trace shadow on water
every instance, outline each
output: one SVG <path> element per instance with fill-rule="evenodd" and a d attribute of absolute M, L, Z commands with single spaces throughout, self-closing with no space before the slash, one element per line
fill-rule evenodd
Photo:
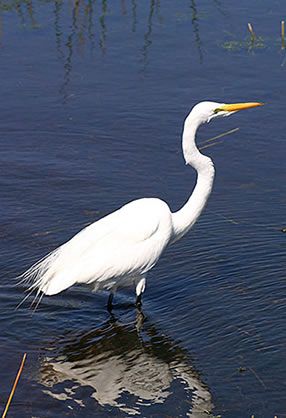
<path fill-rule="evenodd" d="M 65 401 L 65 405 L 85 407 L 94 398 L 101 407 L 111 407 L 113 412 L 134 415 L 148 413 L 148 415 L 158 412 L 162 415 L 177 416 L 182 415 L 200 417 L 210 416 L 212 407 L 211 395 L 206 385 L 201 381 L 200 376 L 187 352 L 148 321 L 138 330 L 135 323 L 122 324 L 113 318 L 104 324 L 102 328 L 92 331 L 86 331 L 55 340 L 43 350 L 49 353 L 42 359 L 40 369 L 40 382 L 43 387 L 43 392 L 55 399 Z M 80 389 L 85 387 L 84 392 Z"/>

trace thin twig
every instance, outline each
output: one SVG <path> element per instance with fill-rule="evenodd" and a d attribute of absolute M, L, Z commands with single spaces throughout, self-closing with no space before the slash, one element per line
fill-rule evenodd
<path fill-rule="evenodd" d="M 224 141 L 215 141 L 217 142 L 213 142 L 209 144 L 204 145 L 201 147 L 199 147 L 199 150 L 202 150 L 209 147 L 222 143 Z"/>
<path fill-rule="evenodd" d="M 18 382 L 21 374 L 22 372 L 26 357 L 26 353 L 24 353 L 20 367 L 17 375 L 13 386 L 8 400 L 4 411 L 2 417 L 3 418 L 5 418 L 6 415 L 10 404 L 16 388 Z"/>
<path fill-rule="evenodd" d="M 231 130 L 216 136 L 203 141 L 204 142 L 202 142 L 197 145 L 202 145 L 209 142 L 213 141 L 217 139 L 219 139 L 225 136 L 233 133 L 239 130 L 240 128 L 236 127 L 238 128 L 235 128 Z"/>
<path fill-rule="evenodd" d="M 245 221 L 241 220 L 239 221 L 229 218 L 226 216 L 220 213 L 215 211 L 210 211 L 213 213 L 217 216 L 222 218 L 227 222 L 237 225 L 249 225 L 255 227 L 268 229 L 273 231 L 277 231 L 279 228 L 279 227 L 274 225 L 260 224 L 252 222 Z M 281 229 L 279 230 L 286 233 L 286 228 L 284 229 L 285 228 Z"/>
<path fill-rule="evenodd" d="M 248 52 L 250 52 L 252 50 L 252 46 L 254 45 L 256 38 L 254 32 L 252 28 L 252 26 L 249 22 L 248 24 L 248 28 L 251 34 L 251 41 L 248 48 Z"/>
<path fill-rule="evenodd" d="M 93 222 L 88 222 L 75 226 L 74 225 L 68 228 L 67 227 L 63 228 L 46 231 L 31 234 L 31 237 L 35 237 L 47 235 L 56 233 L 69 230 L 75 229 L 84 228 L 90 225 Z"/>
<path fill-rule="evenodd" d="M 248 24 L 248 28 L 251 34 L 253 42 L 256 38 L 252 27 L 252 26 L 249 22 Z"/>
<path fill-rule="evenodd" d="M 285 48 L 285 41 L 284 43 L 285 37 L 285 23 L 282 19 L 281 24 L 281 50 L 283 51 Z"/>
<path fill-rule="evenodd" d="M 248 367 L 249 369 L 261 384 L 263 387 L 264 388 L 266 389 L 266 386 L 262 380 L 254 369 L 250 367 Z"/>

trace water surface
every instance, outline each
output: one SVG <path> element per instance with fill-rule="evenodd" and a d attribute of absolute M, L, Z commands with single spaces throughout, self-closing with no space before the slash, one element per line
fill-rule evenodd
<path fill-rule="evenodd" d="M 280 231 L 285 226 L 285 77 L 286 65 L 285 50 L 281 50 L 280 24 L 285 10 L 283 2 L 248 1 L 187 1 L 111 2 L 106 0 L 73 2 L 32 1 L 2 2 L 1 9 L 1 213 L 1 330 L 0 334 L 1 376 L 0 392 L 3 409 L 23 354 L 27 351 L 27 360 L 9 411 L 12 417 L 51 416 L 170 416 L 275 417 L 286 417 L 285 384 L 285 263 L 286 235 Z M 157 266 L 149 273 L 143 308 L 147 319 L 139 331 L 136 326 L 136 309 L 123 307 L 134 300 L 134 289 L 118 293 L 115 300 L 116 308 L 112 317 L 106 310 L 107 294 L 90 294 L 86 289 L 74 288 L 53 297 L 45 297 L 34 315 L 26 303 L 14 311 L 23 296 L 24 287 L 14 287 L 14 278 L 42 256 L 70 238 L 81 228 L 133 199 L 146 196 L 164 198 L 175 211 L 185 202 L 195 183 L 195 172 L 184 164 L 180 145 L 183 120 L 194 104 L 205 99 L 222 102 L 265 101 L 265 106 L 210 123 L 199 130 L 198 143 L 235 128 L 241 128 L 204 151 L 214 159 L 217 171 L 214 190 L 207 207 L 193 230 L 175 245 L 167 249 Z M 251 22 L 257 39 L 253 43 L 247 26 Z"/>

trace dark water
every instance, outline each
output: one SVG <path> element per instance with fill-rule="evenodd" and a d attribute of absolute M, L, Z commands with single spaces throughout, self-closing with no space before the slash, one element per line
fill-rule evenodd
<path fill-rule="evenodd" d="M 9 1 L 0 3 L 1 17 L 1 110 L 0 114 L 1 162 L 1 260 L 0 399 L 3 410 L 24 352 L 27 359 L 9 411 L 11 417 L 112 416 L 176 417 L 180 416 L 265 417 L 286 417 L 285 306 L 285 264 L 286 236 L 280 229 L 286 227 L 285 102 L 286 54 L 281 49 L 280 22 L 285 16 L 284 1 L 194 1 L 71 1 Z M 264 101 L 266 106 L 213 122 L 199 131 L 198 142 L 235 128 L 240 130 L 224 138 L 223 142 L 205 150 L 215 161 L 217 172 L 214 190 L 208 205 L 193 231 L 167 250 L 156 267 L 149 273 L 143 308 L 147 319 L 138 333 L 136 326 L 136 309 L 123 309 L 122 303 L 134 300 L 133 288 L 117 294 L 115 301 L 119 306 L 111 317 L 106 309 L 107 294 L 92 294 L 82 288 L 73 288 L 57 296 L 44 298 L 38 310 L 32 316 L 28 302 L 15 311 L 15 307 L 23 297 L 24 288 L 13 286 L 13 278 L 87 224 L 116 209 L 129 200 L 145 196 L 157 196 L 167 201 L 174 211 L 184 203 L 194 184 L 196 174 L 182 162 L 180 139 L 183 120 L 194 103 L 207 99 L 224 102 Z M 257 39 L 252 42 L 247 26 L 251 22 Z"/>

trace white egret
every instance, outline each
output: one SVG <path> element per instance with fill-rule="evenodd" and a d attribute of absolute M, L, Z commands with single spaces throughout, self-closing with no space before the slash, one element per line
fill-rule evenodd
<path fill-rule="evenodd" d="M 227 104 L 206 101 L 195 105 L 185 120 L 182 138 L 182 145 L 185 161 L 197 171 L 197 182 L 191 195 L 183 207 L 172 214 L 166 202 L 156 198 L 143 198 L 128 203 L 116 211 L 95 222 L 82 230 L 68 241 L 53 251 L 33 266 L 22 275 L 22 279 L 30 285 L 28 291 L 36 291 L 36 297 L 40 301 L 43 295 L 52 295 L 57 294 L 73 285 L 87 285 L 92 291 L 109 290 L 108 309 L 112 310 L 112 299 L 117 288 L 134 284 L 136 288 L 136 305 L 141 306 L 141 296 L 145 289 L 147 272 L 156 264 L 166 246 L 176 241 L 188 232 L 200 215 L 212 190 L 215 171 L 212 159 L 200 153 L 195 142 L 195 134 L 200 125 L 220 116 L 227 116 L 237 111 L 262 105 L 264 103 L 249 103 Z"/>

